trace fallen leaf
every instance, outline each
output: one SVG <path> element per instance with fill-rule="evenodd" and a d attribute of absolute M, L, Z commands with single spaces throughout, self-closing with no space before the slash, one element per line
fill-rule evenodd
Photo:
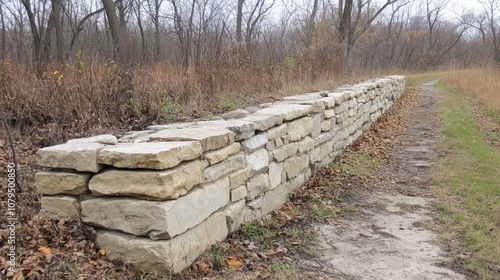
<path fill-rule="evenodd" d="M 106 253 L 105 249 L 103 248 L 102 248 L 98 251 L 99 255 L 100 255 L 104 256 Z"/>
<path fill-rule="evenodd" d="M 44 246 L 41 247 L 37 250 L 39 251 L 43 254 L 52 254 L 52 252 L 50 248 L 46 247 L 42 247 Z"/>
<path fill-rule="evenodd" d="M 211 271 L 210 267 L 203 261 L 201 261 L 201 260 L 197 262 L 198 268 L 205 274 L 209 274 Z"/>
<path fill-rule="evenodd" d="M 235 257 L 233 256 L 230 257 L 227 257 L 226 260 L 227 264 L 230 266 L 239 268 L 240 267 L 244 264 Z"/>

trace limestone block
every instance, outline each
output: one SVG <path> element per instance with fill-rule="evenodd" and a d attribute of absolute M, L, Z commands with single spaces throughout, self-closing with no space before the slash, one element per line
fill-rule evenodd
<path fill-rule="evenodd" d="M 171 269 L 173 273 L 178 273 L 188 266 L 200 255 L 204 252 L 212 245 L 227 238 L 228 231 L 225 214 L 222 211 L 214 214 L 198 225 L 184 233 L 169 240 L 161 240 L 157 241 L 142 237 L 136 237 L 131 235 L 115 232 L 99 231 L 97 235 L 97 242 L 106 252 L 107 257 L 111 260 L 120 260 L 135 267 L 147 272 L 162 274 Z"/>
<path fill-rule="evenodd" d="M 202 145 L 198 142 L 190 141 L 192 142 L 160 142 L 138 143 L 131 143 L 105 147 L 99 152 L 98 163 L 109 165 L 120 168 L 137 169 L 150 169 L 163 170 L 177 166 L 179 163 L 197 158 L 202 154 Z"/>
<path fill-rule="evenodd" d="M 104 167 L 97 162 L 99 151 L 107 146 L 99 143 L 88 142 L 90 143 L 78 143 L 62 144 L 40 149 L 37 153 L 38 165 L 45 167 L 58 168 L 63 168 L 72 169 L 83 172 L 97 172 Z"/>
<path fill-rule="evenodd" d="M 239 119 L 244 117 L 250 114 L 251 113 L 246 110 L 242 109 L 237 109 L 226 113 L 222 115 L 222 118 L 226 120 L 231 119 Z"/>
<path fill-rule="evenodd" d="M 349 105 L 348 105 L 347 101 L 343 101 L 345 102 L 341 103 L 334 107 L 335 115 L 337 115 L 341 114 L 345 112 L 349 109 Z"/>
<path fill-rule="evenodd" d="M 127 133 L 123 136 L 118 139 L 118 143 L 141 143 L 148 142 L 149 140 L 149 135 L 155 132 L 154 130 L 146 130 L 142 131 L 132 131 Z"/>
<path fill-rule="evenodd" d="M 326 96 L 326 97 L 321 98 L 321 100 L 324 104 L 325 105 L 325 109 L 329 109 L 334 107 L 337 103 L 335 97 Z M 324 111 L 323 109 L 321 112 Z"/>
<path fill-rule="evenodd" d="M 328 109 L 327 111 L 326 109 L 323 113 L 324 120 L 325 119 L 329 119 L 335 117 L 335 110 L 333 109 Z"/>
<path fill-rule="evenodd" d="M 88 181 L 89 181 L 92 174 L 90 173 L 64 172 L 54 171 L 44 171 L 38 172 L 35 176 L 35 186 L 39 194 L 47 195 L 68 194 L 77 195 L 86 193 Z"/>
<path fill-rule="evenodd" d="M 297 142 L 298 149 L 299 153 L 305 153 L 313 149 L 314 147 L 314 141 L 311 137 L 307 136 L 306 137 L 301 140 L 302 141 Z"/>
<path fill-rule="evenodd" d="M 272 151 L 276 148 L 275 141 L 269 141 L 271 142 L 267 142 L 265 146 L 266 150 L 271 151 Z M 272 156 L 271 154 L 270 156 Z"/>
<path fill-rule="evenodd" d="M 249 178 L 250 178 L 250 169 L 252 169 L 248 166 L 245 167 L 245 168 L 238 170 L 233 173 L 229 176 L 231 188 L 233 189 L 240 186 L 241 185 Z"/>
<path fill-rule="evenodd" d="M 230 156 L 240 151 L 241 145 L 240 143 L 236 142 L 234 143 L 221 149 L 210 152 L 204 153 L 203 158 L 207 160 L 210 165 L 213 165 L 218 163 L 224 160 Z"/>
<path fill-rule="evenodd" d="M 274 126 L 281 124 L 283 121 L 283 119 L 281 115 L 261 115 L 257 113 L 254 113 L 249 115 L 242 119 L 242 120 L 247 121 L 253 123 L 254 126 L 256 130 L 260 131 L 264 131 Z"/>
<path fill-rule="evenodd" d="M 333 145 L 332 141 L 330 141 L 320 145 L 320 158 L 322 159 L 327 157 L 333 150 Z"/>
<path fill-rule="evenodd" d="M 313 121 L 311 117 L 305 117 L 288 123 L 288 130 L 289 140 L 293 142 L 299 140 L 308 135 L 313 131 Z"/>
<path fill-rule="evenodd" d="M 227 129 L 235 133 L 235 140 L 238 141 L 252 137 L 255 133 L 255 128 L 253 123 L 239 119 L 237 120 L 224 120 L 204 121 L 184 123 L 179 123 L 164 125 L 158 125 L 148 126 L 148 129 L 158 131 L 165 129 L 195 128 L 214 129 Z"/>
<path fill-rule="evenodd" d="M 270 188 L 272 189 L 278 186 L 282 181 L 282 176 L 284 168 L 283 163 L 281 163 L 271 162 L 269 165 L 269 172 L 270 184 Z"/>
<path fill-rule="evenodd" d="M 99 135 L 91 137 L 85 138 L 72 139 L 67 141 L 66 143 L 69 144 L 90 143 L 97 143 L 104 144 L 113 145 L 117 144 L 117 138 L 113 135 L 109 134 L 105 134 L 103 135 Z"/>
<path fill-rule="evenodd" d="M 77 198 L 72 196 L 45 196 L 41 198 L 41 207 L 40 214 L 51 219 L 56 220 L 67 220 L 67 221 L 79 219 L 79 210 L 80 206 Z"/>
<path fill-rule="evenodd" d="M 262 109 L 256 112 L 256 114 L 261 115 L 280 115 L 283 120 L 288 121 L 301 117 L 308 115 L 312 111 L 312 107 L 308 105 L 302 105 L 285 102 L 279 102 L 267 108 Z"/>
<path fill-rule="evenodd" d="M 286 135 L 287 131 L 287 124 L 285 123 L 286 124 L 282 124 L 276 127 L 271 128 L 266 132 L 268 136 L 268 139 L 269 141 L 277 139 Z"/>
<path fill-rule="evenodd" d="M 337 134 L 338 136 L 339 127 L 328 132 L 321 133 L 318 137 L 314 139 L 314 145 L 315 147 L 328 141 L 331 141 Z"/>
<path fill-rule="evenodd" d="M 194 128 L 190 127 L 188 128 L 170 129 L 166 129 L 162 130 L 150 135 L 150 141 L 198 141 L 202 146 L 203 151 L 209 151 L 219 149 L 227 146 L 234 142 L 235 134 L 231 131 L 227 129 L 215 129 L 217 128 L 210 129 L 198 127 Z"/>
<path fill-rule="evenodd" d="M 269 160 L 269 155 L 266 149 L 261 149 L 245 156 L 250 167 L 250 172 L 252 175 L 268 166 Z"/>
<path fill-rule="evenodd" d="M 340 90 L 335 90 L 335 91 L 328 93 L 329 98 L 330 97 L 333 97 L 335 100 L 335 104 L 337 105 L 343 103 L 349 97 L 347 97 L 345 92 Z"/>
<path fill-rule="evenodd" d="M 225 211 L 227 226 L 230 234 L 231 233 L 232 233 L 240 229 L 240 225 L 244 223 L 243 210 L 245 206 L 245 200 L 241 200 L 239 201 L 227 206 Z"/>
<path fill-rule="evenodd" d="M 291 156 L 296 154 L 298 149 L 298 145 L 295 141 L 295 143 L 291 143 L 287 145 L 281 146 L 283 147 L 278 148 L 271 152 L 274 159 L 278 162 L 280 162 Z"/>
<path fill-rule="evenodd" d="M 131 198 L 98 198 L 85 200 L 81 202 L 82 221 L 86 223 L 108 229 L 120 231 L 138 236 L 149 236 L 152 240 L 166 239 L 170 239 L 185 232 L 189 229 L 197 225 L 207 218 L 213 213 L 226 205 L 229 201 L 229 179 L 225 178 L 209 185 L 193 190 L 186 195 L 176 200 L 164 201 L 148 201 Z"/>
<path fill-rule="evenodd" d="M 272 190 L 268 191 L 263 197 L 262 206 L 262 215 L 265 215 L 276 209 L 278 209 L 288 200 L 288 195 L 300 186 L 304 184 L 305 180 L 304 175 L 302 174 L 297 177 L 286 183 L 280 185 Z"/>
<path fill-rule="evenodd" d="M 320 161 L 321 148 L 319 147 L 317 147 L 312 150 L 311 150 L 309 154 L 310 162 L 313 163 Z"/>
<path fill-rule="evenodd" d="M 323 132 L 327 132 L 331 130 L 335 127 L 335 118 L 331 119 L 330 119 L 322 121 L 321 126 L 321 131 Z"/>
<path fill-rule="evenodd" d="M 270 188 L 270 184 L 269 177 L 267 173 L 263 174 L 262 174 L 255 176 L 248 181 L 247 185 L 247 189 L 248 193 L 247 196 L 247 200 L 252 200 L 259 196 Z"/>
<path fill-rule="evenodd" d="M 241 186 L 232 190 L 231 193 L 231 202 L 235 202 L 246 198 L 248 194 L 247 189 L 244 185 Z"/>
<path fill-rule="evenodd" d="M 225 160 L 217 164 L 210 166 L 205 169 L 204 176 L 205 181 L 210 182 L 215 180 L 219 178 L 224 175 L 236 170 L 242 168 L 247 164 L 244 156 L 240 153 L 229 157 Z"/>
<path fill-rule="evenodd" d="M 190 161 L 192 162 L 182 164 L 175 168 L 163 171 L 145 170 L 126 170 L 110 169 L 93 176 L 89 183 L 89 188 L 94 195 L 99 196 L 115 196 L 119 195 L 141 197 L 156 200 L 173 199 L 186 194 L 193 187 L 198 184 L 203 182 L 203 175 L 206 165 L 206 161 Z"/>
<path fill-rule="evenodd" d="M 300 174 L 301 171 L 306 168 L 309 164 L 309 157 L 306 153 L 306 155 L 292 157 L 284 161 L 284 170 L 287 174 L 287 178 L 290 179 L 295 177 Z"/>
<path fill-rule="evenodd" d="M 323 118 L 322 114 L 317 114 L 312 117 L 313 122 L 312 126 L 313 125 L 311 133 L 311 137 L 316 138 L 321 132 L 321 123 L 323 119 Z"/>
<path fill-rule="evenodd" d="M 246 203 L 246 204 L 250 209 L 255 210 L 262 208 L 263 202 L 263 198 L 261 195 L 253 200 Z"/>
<path fill-rule="evenodd" d="M 251 151 L 264 147 L 268 141 L 268 135 L 265 133 L 261 133 L 252 137 L 241 142 L 242 148 L 243 150 L 247 151 Z"/>
<path fill-rule="evenodd" d="M 276 149 L 277 148 L 284 146 L 283 140 L 280 138 L 279 138 L 274 141 Z"/>
<path fill-rule="evenodd" d="M 304 94 L 292 96 L 288 96 L 283 98 L 284 101 L 279 102 L 285 104 L 294 104 L 292 103 L 298 104 L 307 105 L 311 106 L 311 113 L 317 113 L 321 112 L 325 110 L 325 102 L 326 101 L 322 100 L 322 97 L 321 93 L 306 93 L 308 94 Z"/>

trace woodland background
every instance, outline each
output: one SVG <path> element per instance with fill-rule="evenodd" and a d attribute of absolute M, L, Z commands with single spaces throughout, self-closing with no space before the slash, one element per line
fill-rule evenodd
<path fill-rule="evenodd" d="M 187 119 L 210 118 L 219 113 L 249 104 L 271 100 L 285 94 L 316 90 L 372 76 L 449 68 L 484 67 L 498 66 L 500 62 L 500 0 L 477 0 L 478 10 L 459 9 L 460 1 L 420 0 L 325 0 L 300 1 L 278 0 L 46 0 L 1 0 L 0 5 L 0 109 L 11 126 L 19 128 L 24 135 L 31 135 L 34 142 L 43 146 L 57 143 L 68 138 L 103 130 L 141 128 L 148 124 Z"/>

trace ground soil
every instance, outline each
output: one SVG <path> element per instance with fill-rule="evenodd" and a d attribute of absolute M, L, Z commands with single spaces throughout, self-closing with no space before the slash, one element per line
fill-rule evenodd
<path fill-rule="evenodd" d="M 434 81 L 419 85 L 417 105 L 410 108 L 408 125 L 402 135 L 392 157 L 375 176 L 366 182 L 365 186 L 358 186 L 363 190 L 352 205 L 358 210 L 341 218 L 336 225 L 318 224 L 320 236 L 311 246 L 321 254 L 317 259 L 303 261 L 301 267 L 309 279 L 343 279 L 347 280 L 364 279 L 467 279 L 474 278 L 448 268 L 451 262 L 438 245 L 436 234 L 432 232 L 433 214 L 436 210 L 433 203 L 431 173 L 433 167 L 437 159 L 436 138 L 436 129 L 438 122 L 436 115 L 435 97 L 437 93 Z"/>

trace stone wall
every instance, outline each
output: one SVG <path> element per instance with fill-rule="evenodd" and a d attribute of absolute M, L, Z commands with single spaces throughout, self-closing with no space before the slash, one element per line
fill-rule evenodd
<path fill-rule="evenodd" d="M 190 264 L 211 245 L 224 239 L 243 224 L 259 218 L 284 204 L 288 195 L 308 180 L 316 169 L 329 163 L 378 119 L 405 90 L 405 81 L 403 76 L 391 76 L 327 92 L 320 92 L 286 97 L 277 102 L 226 114 L 226 120 L 207 121 L 150 126 L 149 130 L 131 132 L 117 139 L 114 135 L 102 135 L 90 138 L 70 140 L 65 144 L 44 148 L 37 152 L 39 166 L 51 168 L 36 174 L 36 188 L 43 196 L 41 213 L 53 219 L 79 220 L 98 229 L 97 243 L 106 250 L 108 257 L 133 264 L 145 271 L 162 273 L 169 269 L 176 273 Z"/>

